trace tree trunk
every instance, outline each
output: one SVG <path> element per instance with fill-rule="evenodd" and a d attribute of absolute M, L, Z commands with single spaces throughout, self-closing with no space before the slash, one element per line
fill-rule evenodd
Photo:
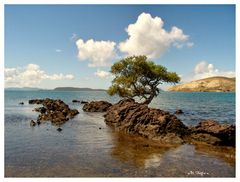
<path fill-rule="evenodd" d="M 152 99 L 154 98 L 154 94 L 152 93 L 143 103 L 143 104 L 147 104 L 147 105 L 151 103 Z"/>

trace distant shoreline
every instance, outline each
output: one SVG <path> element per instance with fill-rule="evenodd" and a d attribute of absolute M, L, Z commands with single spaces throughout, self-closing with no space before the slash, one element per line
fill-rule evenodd
<path fill-rule="evenodd" d="M 60 91 L 58 92 L 65 91 L 74 91 L 72 92 L 77 91 L 107 91 L 104 89 L 100 89 L 86 88 L 70 87 L 57 87 L 53 89 L 49 89 L 33 88 L 4 88 L 5 91 Z"/>
<path fill-rule="evenodd" d="M 20 89 L 22 88 L 16 89 L 12 89 L 4 88 L 4 91 L 23 91 L 21 92 L 28 91 L 35 91 L 39 92 L 43 91 L 56 92 L 71 92 L 88 91 L 101 92 L 105 92 L 108 90 L 102 89 L 87 89 L 71 90 L 63 90 L 47 89 Z M 234 91 L 225 92 L 223 91 L 171 91 L 167 90 L 162 92 L 177 93 L 237 93 Z"/>

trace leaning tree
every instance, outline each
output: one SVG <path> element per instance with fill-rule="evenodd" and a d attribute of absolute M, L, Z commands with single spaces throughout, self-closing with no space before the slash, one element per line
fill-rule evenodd
<path fill-rule="evenodd" d="M 116 94 L 121 97 L 130 98 L 139 97 L 140 99 L 144 99 L 144 104 L 149 104 L 152 100 L 152 99 L 158 95 L 160 91 L 158 85 L 164 82 L 169 83 L 177 83 L 180 81 L 180 77 L 174 72 L 168 72 L 164 66 L 158 65 L 153 62 L 148 60 L 146 56 L 132 56 L 121 60 L 112 65 L 111 72 L 115 77 L 112 81 L 112 85 L 108 88 L 108 94 L 112 96 Z"/>

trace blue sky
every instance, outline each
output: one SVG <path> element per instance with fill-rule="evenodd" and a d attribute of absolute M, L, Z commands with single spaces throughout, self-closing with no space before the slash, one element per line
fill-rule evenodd
<path fill-rule="evenodd" d="M 66 86 L 100 88 L 106 88 L 110 86 L 112 77 L 109 72 L 111 64 L 126 56 L 134 54 L 144 54 L 157 63 L 166 66 L 168 70 L 177 72 L 182 78 L 182 82 L 213 76 L 227 76 L 231 77 L 235 75 L 235 5 L 230 5 L 5 5 L 5 87 L 20 87 L 27 86 L 31 87 L 50 88 L 61 86 Z"/>

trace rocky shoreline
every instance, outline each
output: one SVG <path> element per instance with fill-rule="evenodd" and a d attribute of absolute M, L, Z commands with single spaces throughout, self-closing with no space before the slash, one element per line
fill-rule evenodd
<path fill-rule="evenodd" d="M 220 124 L 213 120 L 204 120 L 200 122 L 195 126 L 188 127 L 180 120 L 175 115 L 165 111 L 158 109 L 149 108 L 147 105 L 138 103 L 131 99 L 122 100 L 115 104 L 108 104 L 103 101 L 96 101 L 86 105 L 87 109 L 82 109 L 85 111 L 92 112 L 107 111 L 104 115 L 105 123 L 116 130 L 124 133 L 136 135 L 166 144 L 171 144 L 176 145 L 186 143 L 201 143 L 220 146 L 228 146 L 235 147 L 235 126 L 227 124 Z M 183 111 L 179 111 L 175 113 L 180 115 Z M 98 109 L 100 108 L 102 103 L 104 110 Z"/>
<path fill-rule="evenodd" d="M 37 99 L 29 100 L 29 104 L 39 104 L 43 105 L 43 107 L 39 107 L 34 109 L 34 111 L 41 113 L 39 114 L 36 123 L 33 119 L 30 124 L 31 126 L 35 126 L 37 122 L 38 125 L 42 123 L 41 122 L 45 121 L 49 121 L 53 124 L 57 126 L 60 126 L 70 119 L 74 118 L 79 112 L 78 110 L 74 109 L 70 109 L 68 105 L 66 104 L 61 100 L 55 100 L 47 98 L 45 99 Z M 59 131 L 60 131 L 59 127 L 58 130 Z"/>
<path fill-rule="evenodd" d="M 85 102 L 82 109 L 86 112 L 105 112 L 104 117 L 105 123 L 116 131 L 122 132 L 126 134 L 135 135 L 143 137 L 164 144 L 177 145 L 187 143 L 200 143 L 221 146 L 228 146 L 235 147 L 235 142 L 236 128 L 234 125 L 226 124 L 220 124 L 213 120 L 205 120 L 201 121 L 195 126 L 187 126 L 174 114 L 183 114 L 183 110 L 178 110 L 173 114 L 159 109 L 149 108 L 148 105 L 135 102 L 133 99 L 124 99 L 115 104 L 104 101 L 99 101 Z M 62 101 L 47 98 L 45 99 L 37 99 L 29 100 L 29 104 L 42 104 L 44 107 L 38 107 L 33 110 L 40 113 L 36 121 L 31 120 L 30 125 L 33 126 L 41 124 L 44 121 L 49 121 L 53 124 L 59 127 L 70 119 L 74 118 L 79 112 L 77 109 L 70 109 L 69 106 Z M 58 127 L 57 131 L 62 131 L 62 129 Z M 73 102 L 77 102 L 77 100 L 73 100 Z"/>

